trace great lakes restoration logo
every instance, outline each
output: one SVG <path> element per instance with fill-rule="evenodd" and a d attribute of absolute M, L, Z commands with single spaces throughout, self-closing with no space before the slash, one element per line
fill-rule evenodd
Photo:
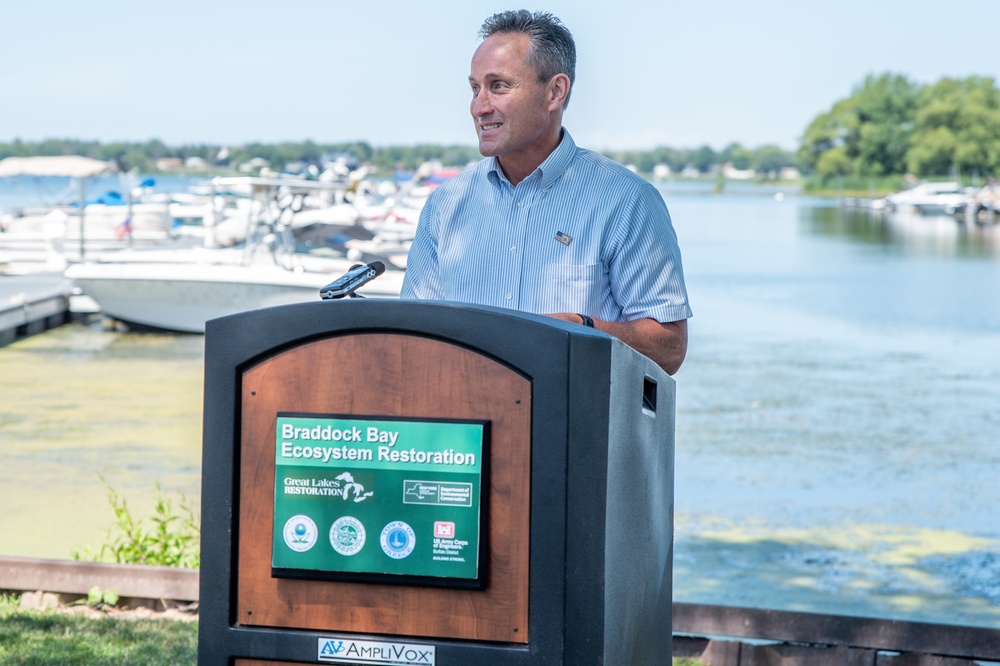
<path fill-rule="evenodd" d="M 385 554 L 394 559 L 404 559 L 413 552 L 415 545 L 415 533 L 411 526 L 402 521 L 392 521 L 383 528 L 380 537 L 380 543 Z"/>
<path fill-rule="evenodd" d="M 283 529 L 283 536 L 285 544 L 292 550 L 298 552 L 304 552 L 309 550 L 316 544 L 318 535 L 318 529 L 316 524 L 310 517 L 300 514 L 291 517 L 286 522 Z"/>
<path fill-rule="evenodd" d="M 434 645 L 409 644 L 320 637 L 318 641 L 318 660 L 322 662 L 332 662 L 356 664 L 388 664 L 402 666 L 434 666 L 436 654 Z"/>

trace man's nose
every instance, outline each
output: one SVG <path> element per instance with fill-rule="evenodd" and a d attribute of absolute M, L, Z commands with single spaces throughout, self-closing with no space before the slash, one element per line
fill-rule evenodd
<path fill-rule="evenodd" d="M 482 90 L 477 94 L 475 95 L 472 101 L 471 108 L 472 115 L 475 117 L 480 117 L 486 115 L 492 111 L 492 103 L 488 91 Z"/>

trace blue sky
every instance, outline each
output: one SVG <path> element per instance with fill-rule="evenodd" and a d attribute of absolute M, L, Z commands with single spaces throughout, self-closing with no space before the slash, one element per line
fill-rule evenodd
<path fill-rule="evenodd" d="M 734 140 L 751 147 L 772 143 L 793 149 L 810 119 L 850 93 L 868 73 L 896 72 L 922 84 L 944 77 L 990 76 L 1000 80 L 996 0 L 956 0 L 946 3 L 917 0 L 841 0 L 833 4 L 777 0 L 696 2 L 630 0 L 602 3 L 560 0 L 534 5 L 448 0 L 421 3 L 390 0 L 338 1 L 178 0 L 167 3 L 42 1 L 12 3 L 4 7 L 0 61 L 0 141 L 75 138 L 104 141 L 161 139 L 169 144 L 298 141 L 336 142 L 362 140 L 377 146 L 434 143 L 474 145 L 467 79 L 478 28 L 485 16 L 507 8 L 545 9 L 562 18 L 578 41 L 577 81 L 564 123 L 579 144 L 596 149 L 712 146 L 718 150 Z"/>

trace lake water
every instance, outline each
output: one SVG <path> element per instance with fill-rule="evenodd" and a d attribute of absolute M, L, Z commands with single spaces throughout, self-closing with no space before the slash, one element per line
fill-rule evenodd
<path fill-rule="evenodd" d="M 694 317 L 690 322 L 690 355 L 678 375 L 675 590 L 677 600 L 993 626 L 1000 626 L 1000 489 L 1000 281 L 1000 228 L 968 230 L 947 217 L 877 217 L 866 211 L 841 209 L 831 201 L 733 194 L 714 198 L 665 192 L 681 239 Z"/>
<path fill-rule="evenodd" d="M 76 205 L 79 201 L 79 188 L 77 180 L 66 177 L 42 177 L 20 176 L 0 178 L 0 213 L 11 212 L 24 207 L 64 205 Z M 183 174 L 157 174 L 153 176 L 118 174 L 110 174 L 103 176 L 87 179 L 84 184 L 84 194 L 88 200 L 102 195 L 110 191 L 115 192 L 125 199 L 129 190 L 148 178 L 152 179 L 155 183 L 147 189 L 155 193 L 184 192 L 189 186 L 208 183 L 208 177 Z"/>
<path fill-rule="evenodd" d="M 681 244 L 693 310 L 688 358 L 677 377 L 675 600 L 1000 627 L 1000 482 L 1000 237 L 1000 228 L 966 229 L 949 218 L 884 218 L 786 192 L 779 202 L 774 190 L 730 185 L 718 196 L 707 186 L 663 184 Z M 202 337 L 121 333 L 97 323 L 71 325 L 0 348 L 0 537 L 4 554 L 67 558 L 73 548 L 99 547 L 113 518 L 101 478 L 125 496 L 135 513 L 148 515 L 158 485 L 197 506 L 199 498 L 203 348 Z"/>

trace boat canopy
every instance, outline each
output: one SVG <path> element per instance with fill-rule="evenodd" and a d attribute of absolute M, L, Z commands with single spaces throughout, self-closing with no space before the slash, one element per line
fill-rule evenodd
<path fill-rule="evenodd" d="M 0 177 L 21 176 L 58 176 L 78 178 L 87 178 L 113 171 L 114 167 L 112 163 L 81 156 L 37 156 L 33 157 L 9 157 L 0 161 Z"/>

